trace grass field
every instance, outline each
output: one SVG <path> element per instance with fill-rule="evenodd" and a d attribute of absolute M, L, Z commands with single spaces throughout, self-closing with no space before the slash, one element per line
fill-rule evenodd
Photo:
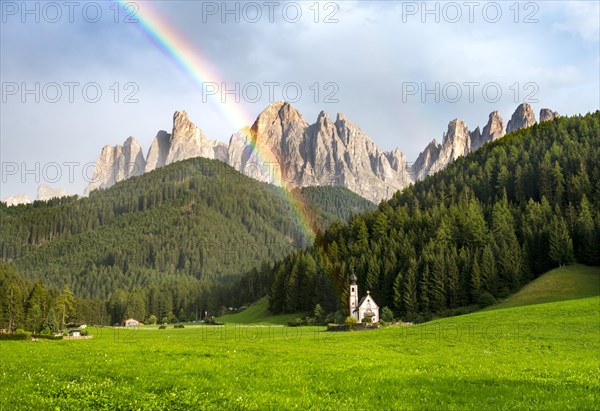
<path fill-rule="evenodd" d="M 569 300 L 493 310 L 437 320 L 413 327 L 390 327 L 374 331 L 327 333 L 320 327 L 286 327 L 275 325 L 253 326 L 234 324 L 218 327 L 194 327 L 160 330 L 155 327 L 136 329 L 92 329 L 94 339 L 82 341 L 0 341 L 0 397 L 3 409 L 226 409 L 241 410 L 324 409 L 339 410 L 362 409 L 536 409 L 541 410 L 600 409 L 600 296 Z"/>

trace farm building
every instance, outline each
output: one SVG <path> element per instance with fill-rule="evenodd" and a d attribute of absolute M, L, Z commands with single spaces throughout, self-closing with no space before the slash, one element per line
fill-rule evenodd
<path fill-rule="evenodd" d="M 139 321 L 132 318 L 125 320 L 124 323 L 126 327 L 136 327 L 141 325 L 141 323 Z"/>
<path fill-rule="evenodd" d="M 375 323 L 379 321 L 379 307 L 375 302 L 369 291 L 367 291 L 367 296 L 363 297 L 359 302 L 358 297 L 358 287 L 356 283 L 357 278 L 353 273 L 350 278 L 350 296 L 349 307 L 350 315 L 354 317 L 359 323 L 363 321 L 364 318 L 370 318 L 372 323 Z"/>

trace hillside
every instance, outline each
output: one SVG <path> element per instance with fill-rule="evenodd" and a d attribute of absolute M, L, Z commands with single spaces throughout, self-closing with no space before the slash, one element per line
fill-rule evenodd
<path fill-rule="evenodd" d="M 297 248 L 306 246 L 312 240 L 307 228 L 318 230 L 355 212 L 374 208 L 372 204 L 349 191 L 326 187 L 308 189 L 306 199 L 302 191 L 291 193 L 242 175 L 219 161 L 196 158 L 173 164 L 121 182 L 108 189 L 95 191 L 86 199 L 67 198 L 15 207 L 0 206 L 2 233 L 0 240 L 0 254 L 5 261 L 12 261 L 23 277 L 62 288 L 67 283 L 77 297 L 110 299 L 109 306 L 114 307 L 115 316 L 133 305 L 140 307 L 133 310 L 141 319 L 151 312 L 159 316 L 182 313 L 186 318 L 208 309 L 212 311 L 224 305 L 244 304 L 268 293 L 268 283 L 255 283 L 242 290 L 236 280 L 244 273 L 259 269 L 269 263 L 281 259 Z"/>
<path fill-rule="evenodd" d="M 218 318 L 218 322 L 229 324 L 265 324 L 286 325 L 297 317 L 295 313 L 274 315 L 268 311 L 268 298 L 264 297 L 254 303 L 239 313 L 232 314 L 228 314 Z"/>
<path fill-rule="evenodd" d="M 591 267 L 580 265 L 572 265 L 564 267 L 556 268 L 541 276 L 526 285 L 516 293 L 510 296 L 503 301 L 486 309 L 499 309 L 524 306 L 528 305 L 559 301 L 571 300 L 596 296 L 600 295 L 600 267 Z"/>
<path fill-rule="evenodd" d="M 421 321 L 460 307 L 477 304 L 490 296 L 503 299 L 543 273 L 556 267 L 574 262 L 600 266 L 600 111 L 588 115 L 547 121 L 505 136 L 454 162 L 445 169 L 398 193 L 389 201 L 381 203 L 377 210 L 352 217 L 347 224 L 335 224 L 319 236 L 312 247 L 295 253 L 274 267 L 270 303 L 272 312 L 310 311 L 318 303 L 329 312 L 346 307 L 348 277 L 353 271 L 358 278 L 359 289 L 364 293 L 369 290 L 379 306 L 392 308 L 402 319 Z"/>

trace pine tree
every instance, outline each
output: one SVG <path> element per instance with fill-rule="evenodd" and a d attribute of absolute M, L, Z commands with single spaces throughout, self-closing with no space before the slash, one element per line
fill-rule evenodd
<path fill-rule="evenodd" d="M 576 226 L 575 249 L 578 260 L 585 264 L 592 265 L 597 264 L 599 256 L 595 254 L 597 253 L 596 237 L 594 229 L 594 223 L 590 209 L 590 205 L 586 195 L 584 193 L 580 206 L 580 211 L 578 217 Z"/>
<path fill-rule="evenodd" d="M 428 264 L 425 264 L 422 271 L 421 279 L 419 285 L 419 291 L 420 311 L 424 313 L 429 313 L 430 311 L 429 291 L 430 287 L 429 268 Z"/>
<path fill-rule="evenodd" d="M 470 283 L 471 298 L 471 302 L 475 302 L 481 294 L 482 282 L 481 276 L 480 265 L 477 255 L 475 255 L 472 267 Z"/>
<path fill-rule="evenodd" d="M 393 290 L 393 301 L 395 310 L 401 311 L 403 307 L 403 293 L 402 295 L 403 289 L 403 276 L 401 272 L 399 272 L 396 277 L 394 281 Z"/>
<path fill-rule="evenodd" d="M 406 277 L 404 283 L 402 296 L 402 300 L 404 305 L 404 310 L 406 314 L 406 319 L 410 320 L 414 319 L 415 316 L 418 311 L 417 290 L 416 277 L 416 273 L 417 265 L 415 260 L 411 259 L 408 267 Z"/>
<path fill-rule="evenodd" d="M 552 219 L 550 230 L 550 245 L 549 256 L 551 260 L 560 266 L 562 266 L 572 261 L 573 257 L 573 243 L 568 230 L 566 222 L 562 217 L 555 215 Z"/>

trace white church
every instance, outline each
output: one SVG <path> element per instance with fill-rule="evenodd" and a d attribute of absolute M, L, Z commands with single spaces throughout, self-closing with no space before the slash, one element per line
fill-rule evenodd
<path fill-rule="evenodd" d="M 359 301 L 358 298 L 358 294 L 357 277 L 352 273 L 350 277 L 349 309 L 351 315 L 360 323 L 362 322 L 364 317 L 371 318 L 371 323 L 377 323 L 379 320 L 379 306 L 376 304 L 369 291 L 367 291 L 367 295 Z"/>

